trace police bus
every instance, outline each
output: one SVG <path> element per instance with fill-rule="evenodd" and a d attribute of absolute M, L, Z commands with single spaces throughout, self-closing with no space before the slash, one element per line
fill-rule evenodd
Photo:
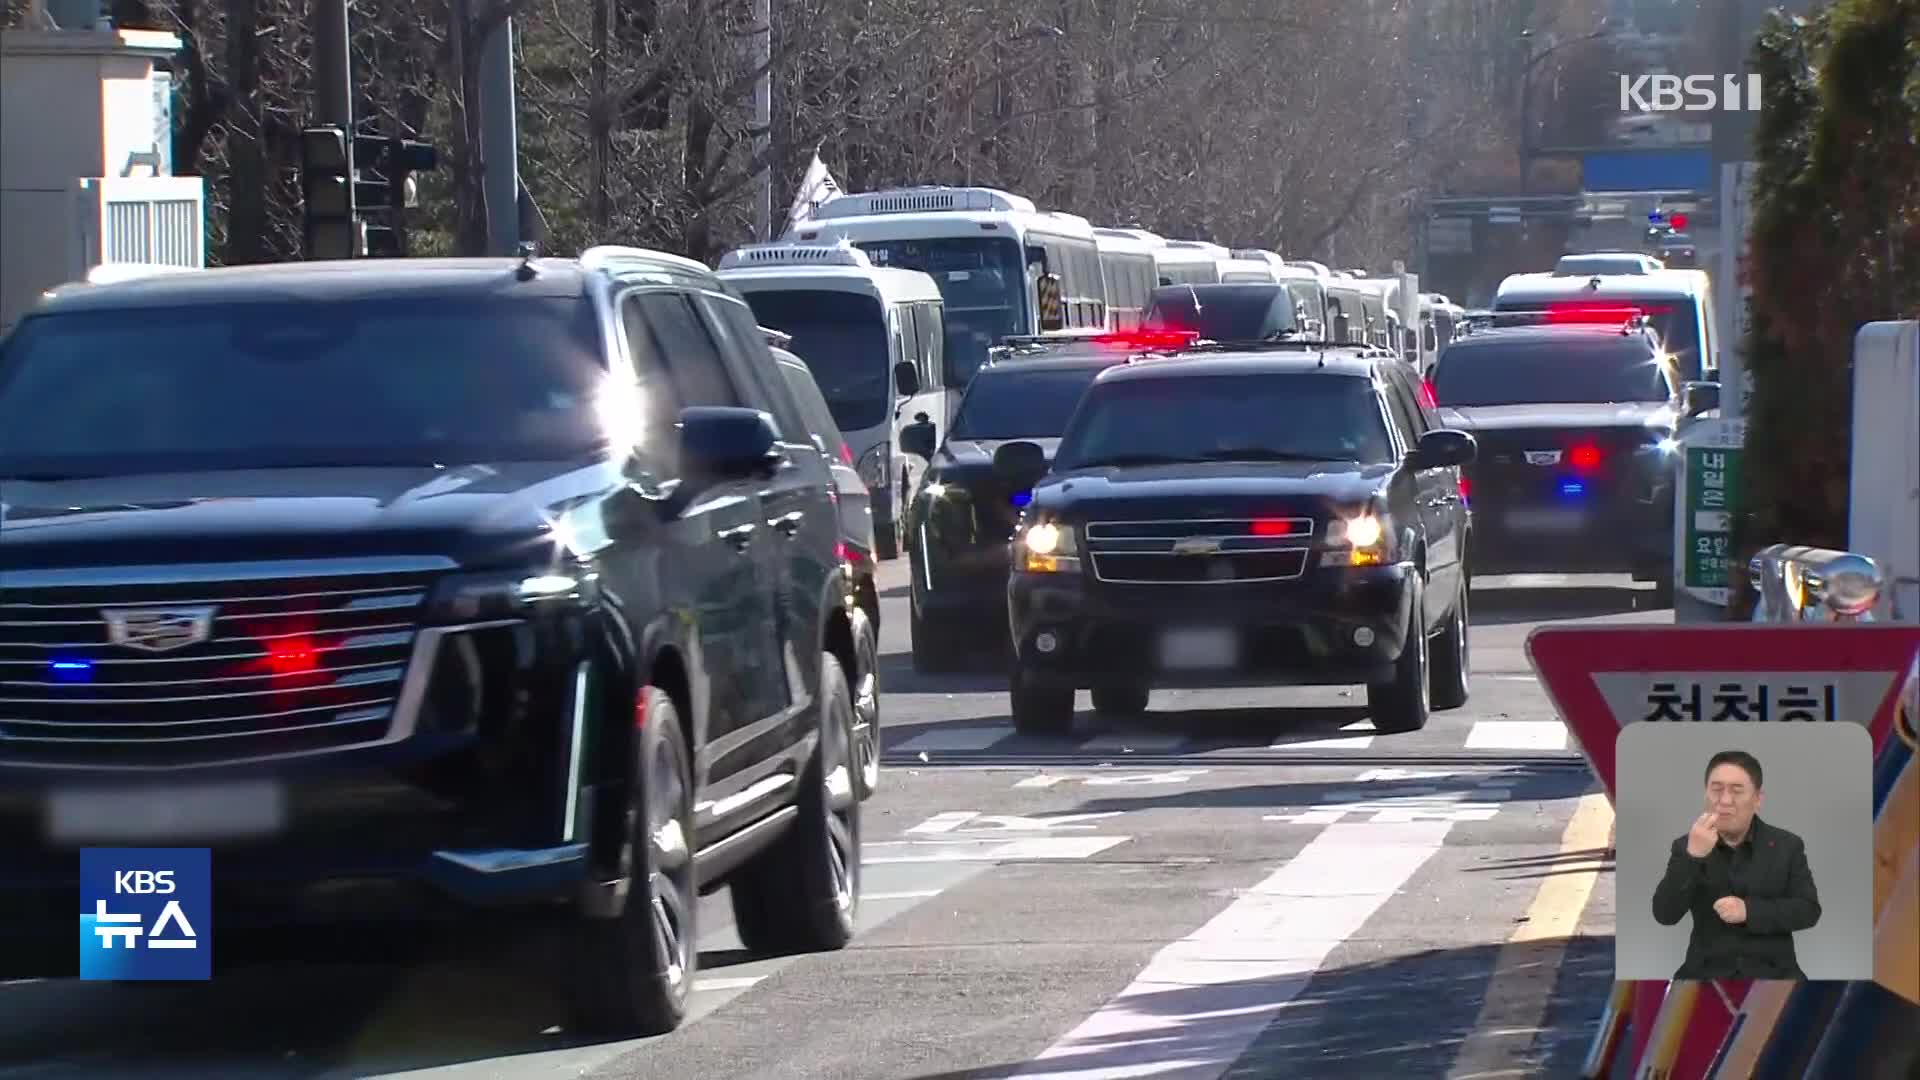
<path fill-rule="evenodd" d="M 761 325 L 779 330 L 792 338 L 786 347 L 805 361 L 870 493 L 875 553 L 883 560 L 897 555 L 896 518 L 926 463 L 901 450 L 901 430 L 918 423 L 947 427 L 960 394 L 947 388 L 943 298 L 933 279 L 922 272 L 875 266 L 867 254 L 852 246 L 776 242 L 749 246 L 728 253 L 719 263 L 718 276 L 743 296 Z"/>
<path fill-rule="evenodd" d="M 822 203 L 811 218 L 793 227 L 787 239 L 812 243 L 844 240 L 865 252 L 875 267 L 918 270 L 931 276 L 945 300 L 946 336 L 944 387 L 961 391 L 987 357 L 987 349 L 1009 336 L 1068 330 L 1104 330 L 1108 324 L 1106 291 L 1092 224 L 1076 215 L 1042 211 L 1028 198 L 991 188 L 930 186 L 838 195 Z"/>

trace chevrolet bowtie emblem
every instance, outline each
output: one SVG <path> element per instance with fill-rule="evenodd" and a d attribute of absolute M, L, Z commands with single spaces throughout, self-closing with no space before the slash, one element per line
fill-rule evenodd
<path fill-rule="evenodd" d="M 1219 539 L 1203 537 L 1188 537 L 1180 540 L 1174 544 L 1172 550 L 1173 554 L 1193 556 L 1219 554 L 1222 550 L 1222 543 Z"/>

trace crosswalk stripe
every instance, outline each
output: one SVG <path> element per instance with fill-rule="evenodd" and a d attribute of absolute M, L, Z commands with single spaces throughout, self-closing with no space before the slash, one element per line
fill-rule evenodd
<path fill-rule="evenodd" d="M 1331 951 L 1362 927 L 1444 844 L 1451 822 L 1329 825 L 1293 857 L 1197 931 L 1161 950 L 1127 988 L 1014 1076 L 1036 1080 L 1116 1080 L 1142 1076 L 1144 1060 L 1180 1065 L 1155 1071 L 1185 1080 L 1214 1080 L 1226 1073 L 1289 1001 L 1302 992 Z"/>
<path fill-rule="evenodd" d="M 1290 740 L 1284 735 L 1277 738 L 1270 744 L 1270 749 L 1367 749 L 1374 741 L 1372 721 L 1362 720 L 1343 725 L 1341 731 L 1353 734 L 1306 741 Z"/>
<path fill-rule="evenodd" d="M 1465 742 L 1466 749 L 1483 749 L 1545 751 L 1564 750 L 1567 743 L 1567 728 L 1559 721 L 1496 721 L 1483 720 L 1475 722 Z"/>

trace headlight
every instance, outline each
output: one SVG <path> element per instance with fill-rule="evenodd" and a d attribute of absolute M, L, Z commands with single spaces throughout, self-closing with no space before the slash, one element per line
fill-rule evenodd
<path fill-rule="evenodd" d="M 888 491 L 891 487 L 889 444 L 883 440 L 863 454 L 856 465 L 856 469 L 862 480 L 873 494 Z"/>
<path fill-rule="evenodd" d="M 1356 516 L 1345 518 L 1336 517 L 1329 525 L 1326 543 L 1333 549 L 1323 554 L 1322 564 L 1337 566 L 1379 566 L 1386 561 L 1386 541 L 1389 534 L 1388 524 L 1380 516 L 1373 513 L 1362 513 Z"/>
<path fill-rule="evenodd" d="M 516 572 L 463 575 L 447 578 L 435 587 L 427 606 L 429 620 L 436 622 L 469 622 L 526 617 L 545 610 L 591 602 L 597 596 L 598 576 L 582 569 L 567 573 Z"/>
<path fill-rule="evenodd" d="M 1013 548 L 1014 567 L 1018 570 L 1031 573 L 1051 573 L 1078 572 L 1080 568 L 1080 555 L 1074 530 L 1071 526 L 1041 520 L 1016 536 Z"/>

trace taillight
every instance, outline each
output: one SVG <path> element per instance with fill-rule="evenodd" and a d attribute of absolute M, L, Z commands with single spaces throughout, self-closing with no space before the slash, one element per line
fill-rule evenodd
<path fill-rule="evenodd" d="M 1423 379 L 1420 390 L 1420 403 L 1425 407 L 1431 409 L 1438 409 L 1437 396 L 1432 381 L 1428 379 Z"/>
<path fill-rule="evenodd" d="M 1458 493 L 1462 500 L 1466 500 L 1470 498 L 1471 490 L 1471 483 L 1468 477 L 1463 473 L 1459 476 L 1458 483 Z"/>
<path fill-rule="evenodd" d="M 855 466 L 855 460 L 848 445 L 843 442 L 839 447 L 839 456 L 843 463 L 850 467 Z"/>
<path fill-rule="evenodd" d="M 1598 469 L 1603 464 L 1603 454 L 1598 446 L 1591 444 L 1581 444 L 1570 448 L 1567 454 L 1568 464 L 1578 472 L 1591 472 Z"/>

